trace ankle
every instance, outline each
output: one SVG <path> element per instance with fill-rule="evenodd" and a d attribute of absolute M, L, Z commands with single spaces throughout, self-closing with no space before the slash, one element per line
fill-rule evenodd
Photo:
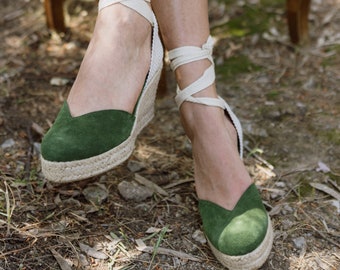
<path fill-rule="evenodd" d="M 103 38 L 107 38 L 110 37 L 110 32 L 114 40 L 111 42 L 117 42 L 117 34 L 121 37 L 129 37 L 134 44 L 125 44 L 127 45 L 131 45 L 135 48 L 137 46 L 141 45 L 151 37 L 151 24 L 143 17 L 135 11 L 123 5 L 119 4 L 115 4 L 102 9 L 99 13 L 97 18 L 96 29 L 99 33 L 103 35 Z"/>
<path fill-rule="evenodd" d="M 183 102 L 180 108 L 180 111 L 182 123 L 184 127 L 187 132 L 188 137 L 192 140 L 194 135 L 201 133 L 205 134 L 204 129 L 208 133 L 213 129 L 217 129 L 222 126 L 226 119 L 224 111 L 221 108 L 212 106 L 206 106 L 206 105 L 189 102 Z M 193 97 L 213 98 L 217 98 L 218 96 L 215 85 L 214 84 L 203 90 L 199 92 L 194 94 Z"/>
<path fill-rule="evenodd" d="M 205 59 L 204 60 L 196 61 L 191 63 L 185 64 L 179 67 L 175 70 L 176 80 L 179 87 L 182 90 L 201 77 L 207 68 L 211 66 L 211 62 Z M 198 93 L 193 96 L 199 96 L 200 94 Z M 213 92 L 215 91 L 210 91 Z"/>
<path fill-rule="evenodd" d="M 185 102 L 181 107 L 180 114 L 182 124 L 187 135 L 192 142 L 196 138 L 200 136 L 204 137 L 206 135 L 212 131 L 210 130 L 216 130 L 219 126 L 224 120 L 223 112 L 221 109 L 217 108 L 210 107 L 203 105 L 189 102 Z"/>

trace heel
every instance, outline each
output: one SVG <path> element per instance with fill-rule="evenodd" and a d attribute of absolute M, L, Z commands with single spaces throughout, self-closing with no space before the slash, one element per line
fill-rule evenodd
<path fill-rule="evenodd" d="M 158 71 L 156 73 L 154 77 L 150 82 L 150 89 L 149 91 L 145 91 L 140 98 L 139 103 L 137 106 L 136 113 L 137 117 L 136 122 L 136 128 L 135 130 L 136 136 L 140 133 L 142 129 L 148 125 L 152 120 L 154 116 L 155 110 L 155 102 L 157 91 L 158 84 L 160 77 L 162 69 L 162 67 L 160 67 Z"/>

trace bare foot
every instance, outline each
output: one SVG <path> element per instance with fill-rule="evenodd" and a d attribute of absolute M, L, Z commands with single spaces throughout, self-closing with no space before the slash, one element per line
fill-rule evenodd
<path fill-rule="evenodd" d="M 236 131 L 233 125 L 227 117 L 222 109 L 188 102 L 184 102 L 180 109 L 182 122 L 185 130 L 192 144 L 195 174 L 196 191 L 199 199 L 211 201 L 227 209 L 232 210 L 244 192 L 250 185 L 252 181 L 242 161 L 239 156 L 237 137 Z M 181 90 L 193 81 L 197 79 L 198 75 L 202 73 L 210 63 L 202 61 L 195 64 L 190 63 L 188 66 L 179 67 L 176 71 L 176 76 L 183 79 L 178 80 Z M 208 97 L 217 97 L 215 86 L 214 84 L 206 89 L 196 94 L 195 96 Z"/>
<path fill-rule="evenodd" d="M 78 116 L 95 111 L 107 109 L 117 109 L 132 112 L 138 99 L 148 72 L 150 64 L 151 46 L 151 25 L 147 20 L 135 11 L 120 4 L 114 4 L 103 9 L 99 12 L 92 38 L 83 60 L 78 74 L 67 100 L 72 116 Z"/>

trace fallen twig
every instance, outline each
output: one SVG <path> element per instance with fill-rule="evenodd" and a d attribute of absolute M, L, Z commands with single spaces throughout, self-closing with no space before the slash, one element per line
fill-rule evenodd
<path fill-rule="evenodd" d="M 25 174 L 24 178 L 27 184 L 28 189 L 32 195 L 33 193 L 34 195 L 34 190 L 31 184 L 30 177 L 31 179 L 31 163 L 33 155 L 34 149 L 34 143 L 31 132 L 31 128 L 29 126 L 27 129 L 27 135 L 29 143 L 29 147 L 27 153 L 27 159 L 26 161 L 24 171 L 25 169 Z"/>
<path fill-rule="evenodd" d="M 182 252 L 169 249 L 160 247 L 157 249 L 157 253 L 164 255 L 170 256 L 177 257 L 181 259 L 199 262 L 201 261 L 201 259 L 189 254 Z M 152 254 L 154 251 L 154 247 L 148 246 L 146 246 L 142 240 L 138 239 L 136 240 L 137 246 L 137 250 L 148 253 Z"/>
<path fill-rule="evenodd" d="M 274 168 L 274 166 L 269 163 L 269 162 L 265 160 L 254 152 L 247 146 L 245 144 L 244 148 L 251 153 L 252 157 L 253 156 L 262 163 L 266 165 L 269 169 L 273 170 Z"/>
<path fill-rule="evenodd" d="M 327 241 L 331 243 L 339 248 L 340 248 L 340 244 L 333 240 L 322 232 L 316 228 L 312 225 L 313 221 L 313 219 L 301 208 L 299 209 L 310 222 L 311 223 L 307 225 L 309 226 L 323 238 Z"/>
<path fill-rule="evenodd" d="M 2 193 L 4 193 L 5 199 L 6 208 L 6 212 L 5 214 L 1 212 L 0 213 L 2 215 L 6 216 L 7 224 L 7 235 L 10 235 L 11 222 L 11 218 L 13 214 L 15 207 L 15 198 L 12 190 L 5 180 L 4 183 L 5 187 L 5 191 L 4 192 L 1 188 L 0 191 Z M 12 197 L 12 203 L 11 205 L 10 194 Z"/>
<path fill-rule="evenodd" d="M 29 245 L 29 246 L 22 248 L 9 251 L 4 253 L 0 253 L 0 259 L 2 259 L 9 255 L 15 253 L 13 254 L 17 254 L 17 253 L 30 248 L 32 247 L 32 244 Z"/>
<path fill-rule="evenodd" d="M 169 189 L 174 187 L 180 185 L 191 182 L 192 182 L 196 181 L 192 178 L 188 179 L 187 179 L 176 181 L 178 182 L 171 183 L 163 187 L 166 189 Z"/>

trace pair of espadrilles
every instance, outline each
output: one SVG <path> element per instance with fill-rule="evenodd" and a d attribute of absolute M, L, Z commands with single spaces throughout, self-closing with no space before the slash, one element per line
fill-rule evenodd
<path fill-rule="evenodd" d="M 154 115 L 154 102 L 163 62 L 163 49 L 159 35 L 157 21 L 149 5 L 143 0 L 99 0 L 99 10 L 116 3 L 120 3 L 136 11 L 149 21 L 153 28 L 151 61 L 148 74 L 139 98 L 133 113 L 119 110 L 106 110 L 93 112 L 76 117 L 71 116 L 67 102 L 64 103 L 52 127 L 45 136 L 42 142 L 42 155 L 41 160 L 43 173 L 48 180 L 55 182 L 72 182 L 98 175 L 115 167 L 127 160 L 134 150 L 135 140 L 143 128 L 150 122 Z M 213 253 L 224 266 L 230 269 L 257 269 L 263 264 L 269 255 L 273 239 L 273 234 L 270 219 L 264 207 L 257 188 L 252 183 L 241 197 L 233 210 L 227 210 L 209 201 L 199 200 L 199 209 L 203 223 L 203 229 Z M 183 102 L 192 102 L 209 106 L 216 106 L 222 108 L 227 116 L 232 122 L 238 134 L 239 152 L 242 159 L 242 129 L 239 121 L 226 102 L 221 98 L 194 98 L 194 94 L 199 92 L 214 83 L 215 79 L 214 66 L 212 56 L 213 43 L 210 36 L 202 47 L 185 46 L 169 51 L 169 56 L 173 70 L 184 64 L 203 59 L 209 59 L 212 64 L 197 81 L 182 90 L 177 89 L 176 103 L 180 107 Z"/>

